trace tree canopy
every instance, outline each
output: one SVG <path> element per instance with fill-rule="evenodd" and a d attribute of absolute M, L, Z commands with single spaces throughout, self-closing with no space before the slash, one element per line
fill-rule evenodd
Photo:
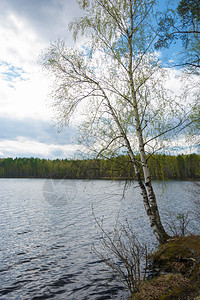
<path fill-rule="evenodd" d="M 165 70 L 162 69 L 157 54 L 154 49 L 153 45 L 157 35 L 156 31 L 152 29 L 152 19 L 155 1 L 149 0 L 107 0 L 101 1 L 97 0 L 83 1 L 79 0 L 78 3 L 85 13 L 83 17 L 76 20 L 70 24 L 70 28 L 73 32 L 76 41 L 81 33 L 85 38 L 85 45 L 70 47 L 63 41 L 53 44 L 46 52 L 43 62 L 44 66 L 55 76 L 55 84 L 53 94 L 54 102 L 60 122 L 64 124 L 68 123 L 75 113 L 84 113 L 80 127 L 80 142 L 99 157 L 111 157 L 118 153 L 124 153 L 128 155 L 131 163 L 143 197 L 143 202 L 153 230 L 159 242 L 164 242 L 168 237 L 161 223 L 155 195 L 151 181 L 151 176 L 148 163 L 149 156 L 167 145 L 166 141 L 170 139 L 173 144 L 191 129 L 197 119 L 193 112 L 197 102 L 196 98 L 188 100 L 188 95 L 173 97 L 164 85 L 166 78 Z M 139 152 L 139 157 L 135 154 Z"/>
<path fill-rule="evenodd" d="M 0 158 L 0 178 L 44 178 L 67 179 L 105 179 L 132 180 L 136 180 L 134 169 L 128 156 L 122 156 L 113 157 L 112 159 L 89 159 L 81 160 L 79 159 L 75 160 L 60 159 L 50 160 L 35 158 Z M 149 160 L 149 166 L 151 174 L 153 180 L 159 180 L 166 179 L 164 180 L 180 179 L 184 180 L 191 179 L 195 180 L 200 179 L 200 155 L 195 154 L 174 156 L 168 155 L 157 155 L 159 154 L 151 156 Z"/>
<path fill-rule="evenodd" d="M 156 49 L 169 48 L 172 43 L 176 43 L 178 39 L 182 41 L 183 48 L 181 52 L 179 53 L 181 62 L 175 64 L 188 67 L 196 73 L 200 72 L 199 71 L 200 65 L 200 4 L 199 0 L 181 0 L 178 5 L 175 9 L 168 9 L 165 13 L 160 14 L 158 24 L 159 25 L 158 32 L 159 37 L 155 44 Z"/>

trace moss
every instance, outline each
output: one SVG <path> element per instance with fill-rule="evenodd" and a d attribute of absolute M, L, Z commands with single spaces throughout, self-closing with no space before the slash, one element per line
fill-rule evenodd
<path fill-rule="evenodd" d="M 152 265 L 160 271 L 156 277 L 147 281 L 141 283 L 138 292 L 132 296 L 131 300 L 141 300 L 143 299 L 148 300 L 180 299 L 199 299 L 200 293 L 200 236 L 191 235 L 187 237 L 178 237 L 171 239 L 165 244 L 160 246 L 158 250 L 151 256 Z"/>
<path fill-rule="evenodd" d="M 171 272 L 179 272 L 183 274 L 190 273 L 194 271 L 192 268 L 197 264 L 200 257 L 200 236 L 193 236 L 192 236 L 170 239 L 167 243 L 161 246 L 157 252 L 153 254 L 151 258 L 154 266 L 159 267 L 162 271 Z"/>
<path fill-rule="evenodd" d="M 160 300 L 177 299 L 194 299 L 196 295 L 196 289 L 194 289 L 194 287 L 189 284 L 180 284 L 182 285 L 174 286 L 171 289 L 162 295 L 159 299 Z"/>
<path fill-rule="evenodd" d="M 131 299 L 140 300 L 145 299 L 149 300 L 162 299 L 170 299 L 167 297 L 170 297 L 176 292 L 183 290 L 188 284 L 189 280 L 181 275 L 179 274 L 173 274 L 169 274 L 161 275 L 155 278 L 148 281 L 142 283 L 140 287 L 139 292 L 134 295 Z"/>

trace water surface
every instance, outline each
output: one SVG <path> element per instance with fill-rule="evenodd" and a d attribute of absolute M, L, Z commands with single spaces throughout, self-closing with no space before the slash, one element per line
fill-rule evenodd
<path fill-rule="evenodd" d="M 0 179 L 0 299 L 54 299 L 81 300 L 86 299 L 90 300 L 97 299 L 128 299 L 129 294 L 112 274 L 105 270 L 104 262 L 99 261 L 91 249 L 93 245 L 99 247 L 100 238 L 94 217 L 104 219 L 103 225 L 106 230 L 111 232 L 118 217 L 122 223 L 127 218 L 141 241 L 147 243 L 150 248 L 158 245 L 150 229 L 148 220 L 145 214 L 140 193 L 136 185 L 129 187 L 122 198 L 124 182 L 98 181 L 58 180 L 30 179 Z M 198 196 L 191 193 L 190 188 L 194 186 L 189 182 L 168 182 L 165 187 L 159 182 L 155 182 L 154 186 L 159 200 L 159 204 L 164 222 L 168 222 L 166 215 L 167 210 L 174 212 L 184 212 L 195 207 L 193 200 Z"/>

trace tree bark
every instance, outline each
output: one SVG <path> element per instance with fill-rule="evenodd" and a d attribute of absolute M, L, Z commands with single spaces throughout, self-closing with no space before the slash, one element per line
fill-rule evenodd
<path fill-rule="evenodd" d="M 102 90 L 103 95 L 107 102 L 108 107 L 116 123 L 123 138 L 131 160 L 133 164 L 137 182 L 138 182 L 141 192 L 146 213 L 149 218 L 152 229 L 159 243 L 165 243 L 169 239 L 169 235 L 165 231 L 161 222 L 159 212 L 157 205 L 156 199 L 151 182 L 150 174 L 148 166 L 144 149 L 144 144 L 141 130 L 138 130 L 138 135 L 140 154 L 145 181 L 145 185 L 141 178 L 140 172 L 137 161 L 133 152 L 129 141 L 120 123 L 110 102 L 104 90 Z M 136 121 L 138 127 L 139 125 L 139 117 L 137 109 L 136 111 Z"/>
<path fill-rule="evenodd" d="M 145 152 L 145 147 L 140 120 L 139 114 L 136 94 L 134 86 L 133 71 L 133 55 L 132 42 L 134 29 L 133 22 L 132 0 L 130 0 L 130 20 L 131 26 L 129 34 L 128 32 L 129 48 L 129 78 L 130 90 L 134 112 L 134 116 L 136 124 L 136 132 L 138 140 L 139 146 L 139 151 L 141 162 L 143 173 L 144 174 L 145 186 L 143 183 L 140 175 L 135 168 L 136 173 L 136 177 L 140 187 L 142 191 L 143 200 L 145 209 L 150 221 L 150 224 L 155 235 L 160 244 L 166 242 L 169 236 L 165 231 L 161 221 L 157 204 L 156 198 L 151 181 L 151 178 Z M 130 157 L 132 156 L 130 152 L 129 146 L 128 149 Z M 134 168 L 135 164 L 133 160 Z"/>

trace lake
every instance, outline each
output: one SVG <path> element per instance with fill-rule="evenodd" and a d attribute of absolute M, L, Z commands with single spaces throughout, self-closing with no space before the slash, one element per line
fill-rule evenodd
<path fill-rule="evenodd" d="M 141 196 L 136 184 L 127 187 L 123 198 L 124 182 L 98 181 L 59 180 L 43 179 L 0 179 L 0 299 L 54 299 L 81 300 L 86 299 L 90 300 L 99 299 L 128 299 L 129 294 L 120 282 L 105 267 L 104 263 L 99 260 L 92 250 L 93 246 L 100 247 L 100 234 L 94 218 L 104 219 L 103 226 L 107 231 L 112 232 L 117 218 L 123 223 L 126 218 L 130 223 L 140 241 L 146 243 L 150 249 L 156 246 L 157 242 L 152 234 L 148 220 L 145 214 Z M 159 182 L 154 182 L 154 186 L 158 199 L 158 203 L 163 221 L 167 225 L 171 217 L 173 222 L 177 222 L 175 214 L 196 210 L 194 200 L 199 200 L 199 196 L 196 192 L 192 182 L 171 181 L 163 185 Z M 194 231 L 197 226 L 193 218 L 189 226 Z"/>

